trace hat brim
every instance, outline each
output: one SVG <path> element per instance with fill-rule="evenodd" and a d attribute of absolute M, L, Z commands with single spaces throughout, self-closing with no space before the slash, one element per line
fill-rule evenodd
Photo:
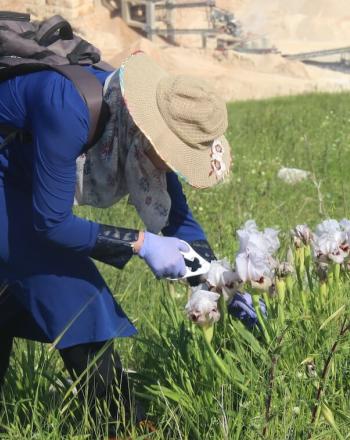
<path fill-rule="evenodd" d="M 122 93 L 129 112 L 135 123 L 151 143 L 155 151 L 166 164 L 192 186 L 199 188 L 206 188 L 214 185 L 222 181 L 222 177 L 213 171 L 211 148 L 203 149 L 192 148 L 181 140 L 167 125 L 158 108 L 156 96 L 157 85 L 163 77 L 168 76 L 167 72 L 154 62 L 145 53 L 137 53 L 126 60 L 120 69 L 120 80 Z M 230 145 L 224 135 L 219 138 L 223 147 L 223 158 L 227 174 L 230 170 L 231 162 Z"/>

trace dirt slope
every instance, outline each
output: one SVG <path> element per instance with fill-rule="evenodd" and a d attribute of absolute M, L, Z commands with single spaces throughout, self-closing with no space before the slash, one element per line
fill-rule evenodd
<path fill-rule="evenodd" d="M 170 46 L 160 39 L 150 42 L 128 27 L 119 17 L 111 18 L 107 10 L 99 5 L 94 13 L 81 17 L 73 23 L 74 28 L 85 38 L 101 48 L 104 58 L 115 66 L 119 65 L 121 59 L 136 50 L 143 50 L 171 73 L 187 73 L 207 79 L 212 82 L 222 96 L 227 100 L 256 99 L 280 95 L 296 94 L 312 91 L 331 91 L 350 90 L 350 75 L 343 74 L 308 66 L 296 61 L 288 61 L 280 55 L 246 55 L 231 51 L 223 53 L 209 49 L 204 50 L 199 48 L 198 40 L 188 37 L 181 39 L 184 46 L 178 47 Z M 246 33 L 257 36 L 257 38 L 268 37 L 276 46 L 284 51 L 300 51 L 322 48 L 350 45 L 350 0 L 295 0 L 291 3 L 284 0 L 217 0 L 218 6 L 229 9 L 234 12 L 242 22 Z M 207 17 L 205 9 L 187 9 L 176 14 L 176 27 L 202 27 L 207 25 Z M 0 9 L 11 8 L 12 2 L 0 0 Z M 27 2 L 20 0 L 16 0 L 16 9 L 25 9 Z"/>

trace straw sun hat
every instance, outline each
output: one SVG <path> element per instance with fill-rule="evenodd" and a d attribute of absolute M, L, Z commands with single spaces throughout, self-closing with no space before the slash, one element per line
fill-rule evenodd
<path fill-rule="evenodd" d="M 141 52 L 135 54 L 127 59 L 122 66 L 120 73 L 122 93 L 129 111 L 135 123 L 152 144 L 156 152 L 169 167 L 184 178 L 190 185 L 200 188 L 208 187 L 220 182 L 229 171 L 231 161 L 229 144 L 223 134 L 227 128 L 227 111 L 225 103 L 205 81 L 185 75 L 170 75 L 145 54 Z"/>

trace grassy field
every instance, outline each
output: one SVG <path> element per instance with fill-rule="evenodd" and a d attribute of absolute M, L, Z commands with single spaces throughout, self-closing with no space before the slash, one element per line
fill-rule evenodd
<path fill-rule="evenodd" d="M 266 347 L 259 338 L 246 331 L 241 324 L 233 320 L 220 324 L 224 328 L 216 332 L 213 345 L 232 367 L 232 380 L 219 373 L 198 329 L 193 327 L 184 316 L 183 309 L 189 295 L 185 286 L 155 280 L 142 261 L 135 257 L 123 272 L 101 265 L 101 269 L 115 296 L 139 329 L 138 338 L 116 341 L 126 367 L 136 371 L 137 389 L 147 404 L 150 417 L 158 425 L 158 432 L 148 437 L 137 431 L 132 433 L 132 439 L 195 439 L 206 440 L 267 438 L 272 439 L 325 439 L 350 438 L 350 389 L 349 334 L 337 339 L 349 302 L 349 280 L 344 278 L 343 283 L 320 305 L 312 294 L 303 302 L 298 294 L 287 299 L 286 315 L 290 324 L 282 341 L 276 341 L 273 349 Z M 228 135 L 232 146 L 234 161 L 230 182 L 209 190 L 196 191 L 185 187 L 188 200 L 196 217 L 203 226 L 217 256 L 233 261 L 237 245 L 235 230 L 251 217 L 262 227 L 280 228 L 285 251 L 289 229 L 300 223 L 307 223 L 312 227 L 327 217 L 339 219 L 350 216 L 349 196 L 350 190 L 350 94 L 314 94 L 305 96 L 233 104 L 229 106 L 230 124 Z M 47 346 L 17 341 L 4 391 L 0 439 L 96 439 L 98 427 L 90 427 L 84 408 L 77 408 L 68 385 L 52 390 L 55 381 L 66 377 L 59 356 Z M 79 210 L 79 214 L 104 223 L 130 227 L 142 227 L 132 207 L 123 202 L 116 207 L 107 211 L 85 208 Z M 312 179 L 290 186 L 275 177 L 281 166 L 301 168 L 312 172 Z M 321 383 L 323 408 L 331 408 L 334 419 L 320 416 L 312 423 L 312 413 Z M 323 375 L 328 355 L 334 342 L 338 341 L 336 353 L 332 355 L 327 374 Z M 344 305 L 342 312 L 328 323 L 326 319 Z M 270 397 L 271 401 L 267 417 L 267 401 Z"/>

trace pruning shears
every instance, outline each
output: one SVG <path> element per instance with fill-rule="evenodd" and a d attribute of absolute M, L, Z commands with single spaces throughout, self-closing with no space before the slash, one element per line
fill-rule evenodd
<path fill-rule="evenodd" d="M 188 249 L 187 251 L 180 251 L 184 258 L 186 267 L 186 272 L 184 276 L 179 278 L 167 278 L 170 280 L 174 280 L 186 279 L 186 278 L 200 275 L 205 274 L 209 271 L 210 267 L 210 263 L 206 260 L 193 249 L 186 241 L 182 240 L 186 245 Z"/>

